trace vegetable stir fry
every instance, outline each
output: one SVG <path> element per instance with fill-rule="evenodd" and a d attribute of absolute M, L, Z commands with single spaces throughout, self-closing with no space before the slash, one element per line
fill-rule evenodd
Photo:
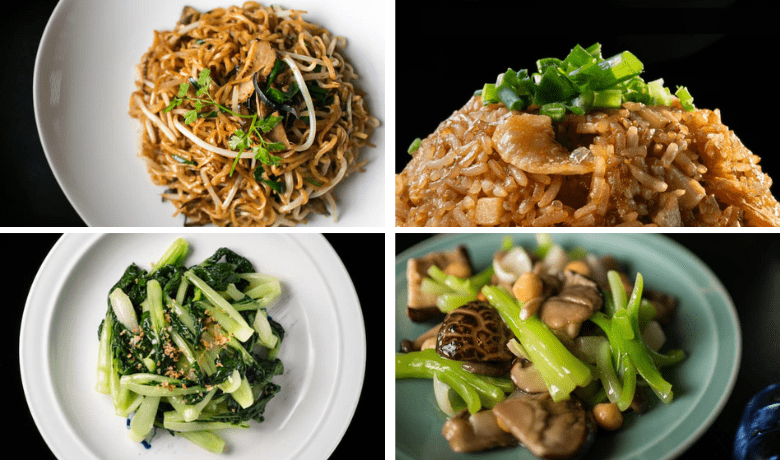
<path fill-rule="evenodd" d="M 612 431 L 622 427 L 624 413 L 646 411 L 651 393 L 666 405 L 673 401 L 672 386 L 661 373 L 662 368 L 680 363 L 686 356 L 682 350 L 661 351 L 666 339 L 662 328 L 672 320 L 677 301 L 665 294 L 645 288 L 641 272 L 631 279 L 613 258 L 591 254 L 581 247 L 565 251 L 546 234 L 537 235 L 537 246 L 529 251 L 506 238 L 489 267 L 475 273 L 465 247 L 409 260 L 407 270 L 409 293 L 407 312 L 410 319 L 416 322 L 438 319 L 435 326 L 414 340 L 404 340 L 395 359 L 396 379 L 431 378 L 438 406 L 449 417 L 441 431 L 455 452 L 469 452 L 521 444 L 541 458 L 571 458 L 582 453 L 592 442 L 598 427 Z"/>
<path fill-rule="evenodd" d="M 109 292 L 107 313 L 99 328 L 99 351 L 96 391 L 111 396 L 117 416 L 127 417 L 130 439 L 148 446 L 156 427 L 161 427 L 211 452 L 222 453 L 226 443 L 213 431 L 229 428 L 248 428 L 250 419 L 262 423 L 266 406 L 281 387 L 270 380 L 283 373 L 283 365 L 278 356 L 285 329 L 267 314 L 266 309 L 282 294 L 279 278 L 257 272 L 247 259 L 226 248 L 220 248 L 210 257 L 199 264 L 188 268 L 182 265 L 189 251 L 189 242 L 179 237 L 148 272 L 132 263 Z"/>

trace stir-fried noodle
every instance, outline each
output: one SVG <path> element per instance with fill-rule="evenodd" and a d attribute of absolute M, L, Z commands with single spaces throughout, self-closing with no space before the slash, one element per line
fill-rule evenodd
<path fill-rule="evenodd" d="M 360 148 L 371 145 L 369 137 L 379 121 L 368 112 L 363 95 L 354 85 L 357 75 L 341 53 L 347 40 L 301 18 L 302 12 L 248 2 L 241 7 L 218 8 L 203 14 L 187 6 L 173 31 L 155 31 L 154 42 L 137 67 L 137 88 L 130 100 L 130 115 L 142 121 L 142 155 L 154 183 L 167 187 L 161 197 L 175 205 L 177 214 L 186 216 L 185 225 L 252 226 L 289 226 L 305 222 L 309 212 L 336 215 L 335 186 L 366 163 L 359 158 Z"/>

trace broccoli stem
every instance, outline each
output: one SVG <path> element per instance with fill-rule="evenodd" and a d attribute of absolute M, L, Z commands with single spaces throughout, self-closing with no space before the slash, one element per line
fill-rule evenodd
<path fill-rule="evenodd" d="M 568 399 L 571 392 L 578 386 L 586 386 L 592 379 L 590 368 L 573 355 L 538 317 L 533 316 L 525 320 L 520 320 L 520 313 L 521 307 L 510 294 L 503 289 L 495 286 L 484 286 L 481 291 L 488 299 L 490 303 L 498 312 L 528 353 L 531 360 L 539 371 L 554 401 Z"/>
<path fill-rule="evenodd" d="M 433 378 L 434 373 L 438 373 L 439 379 L 451 386 L 466 402 L 470 397 L 470 390 L 463 387 L 464 384 L 469 386 L 479 394 L 479 406 L 472 404 L 470 408 L 471 414 L 483 407 L 491 408 L 505 399 L 505 392 L 500 387 L 489 382 L 481 376 L 466 371 L 461 368 L 462 362 L 443 358 L 432 349 L 425 350 L 395 355 L 395 374 L 397 379 L 414 378 Z"/>

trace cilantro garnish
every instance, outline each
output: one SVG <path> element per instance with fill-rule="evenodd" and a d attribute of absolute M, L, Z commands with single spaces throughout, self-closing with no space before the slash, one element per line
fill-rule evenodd
<path fill-rule="evenodd" d="M 180 84 L 178 94 L 162 112 L 166 113 L 186 101 L 192 101 L 195 108 L 185 113 L 184 120 L 186 124 L 191 124 L 199 118 L 216 116 L 216 112 L 200 113 L 206 107 L 213 107 L 219 110 L 250 121 L 247 131 L 236 129 L 233 133 L 228 142 L 230 149 L 238 152 L 230 172 L 231 177 L 242 154 L 250 150 L 254 158 L 264 165 L 277 166 L 281 164 L 281 158 L 270 153 L 286 150 L 284 144 L 265 140 L 262 135 L 271 131 L 283 118 L 278 116 L 259 117 L 257 113 L 253 115 L 243 115 L 235 112 L 215 101 L 209 93 L 209 88 L 212 81 L 209 68 L 205 68 L 199 73 L 197 84 L 193 83 L 196 88 L 196 97 L 189 97 L 190 83 L 186 82 Z M 279 191 L 274 186 L 274 190 Z"/>

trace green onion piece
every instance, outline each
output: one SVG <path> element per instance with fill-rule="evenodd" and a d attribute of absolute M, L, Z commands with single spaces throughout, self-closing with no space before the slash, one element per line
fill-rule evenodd
<path fill-rule="evenodd" d="M 622 91 L 618 89 L 613 90 L 607 90 L 597 91 L 593 93 L 593 100 L 592 107 L 599 108 L 620 108 L 622 104 Z"/>
<path fill-rule="evenodd" d="M 509 87 L 515 89 L 517 88 L 518 84 L 517 72 L 510 68 L 506 72 L 499 75 L 497 79 L 496 85 L 498 89 Z"/>
<path fill-rule="evenodd" d="M 663 79 L 659 79 L 648 83 L 648 89 L 652 104 L 660 106 L 669 106 L 673 103 L 673 99 L 669 89 L 663 86 Z"/>
<path fill-rule="evenodd" d="M 483 105 L 487 105 L 499 102 L 496 85 L 494 84 L 485 84 L 482 91 L 482 99 Z"/>
<path fill-rule="evenodd" d="M 600 43 L 594 43 L 594 44 L 584 50 L 587 52 L 592 56 L 600 61 L 603 60 L 601 53 L 601 47 Z"/>
<path fill-rule="evenodd" d="M 571 50 L 569 55 L 563 60 L 561 67 L 565 70 L 570 71 L 581 67 L 591 62 L 596 62 L 596 58 L 578 44 Z"/>
<path fill-rule="evenodd" d="M 411 155 L 419 149 L 421 145 L 422 141 L 420 138 L 416 138 L 411 144 L 408 148 L 407 152 Z"/>
<path fill-rule="evenodd" d="M 563 61 L 557 58 L 543 58 L 538 60 L 537 61 L 537 68 L 540 74 L 545 74 L 547 67 L 551 67 L 555 68 L 562 67 Z"/>
<path fill-rule="evenodd" d="M 516 70 L 510 69 L 499 75 L 495 83 L 489 83 L 473 94 L 481 97 L 484 105 L 501 103 L 511 110 L 524 110 L 533 105 L 543 108 L 541 113 L 561 121 L 567 112 L 582 115 L 596 108 L 620 108 L 624 102 L 634 102 L 649 105 L 671 106 L 675 98 L 661 80 L 648 85 L 640 76 L 644 69 L 642 62 L 628 50 L 605 59 L 601 56 L 601 44 L 595 43 L 586 49 L 577 44 L 563 60 L 553 57 L 540 59 L 536 62 L 537 72 L 530 74 L 527 69 Z M 685 110 L 694 110 L 693 99 L 685 87 L 678 87 L 676 95 Z"/>
<path fill-rule="evenodd" d="M 565 116 L 566 110 L 565 104 L 554 102 L 556 103 L 549 103 L 542 106 L 539 111 L 539 115 L 545 115 L 550 117 L 554 121 L 558 122 L 563 120 Z"/>
<path fill-rule="evenodd" d="M 628 51 L 625 51 L 601 62 L 594 66 L 588 68 L 587 74 L 591 76 L 589 87 L 595 91 L 603 89 L 608 89 L 619 83 L 630 79 L 638 75 L 643 71 L 644 67 L 642 63 L 638 58 Z"/>
<path fill-rule="evenodd" d="M 683 108 L 687 111 L 691 111 L 695 110 L 695 106 L 693 104 L 693 98 L 687 88 L 688 87 L 678 86 L 675 94 L 678 98 Z"/>
<path fill-rule="evenodd" d="M 594 91 L 586 91 L 571 101 L 571 106 L 579 108 L 582 112 L 589 112 L 593 108 L 594 100 Z"/>
<path fill-rule="evenodd" d="M 499 101 L 506 107 L 510 110 L 515 110 L 519 111 L 524 109 L 526 105 L 522 98 L 518 96 L 513 88 L 508 86 L 505 86 L 498 89 L 497 93 Z"/>
<path fill-rule="evenodd" d="M 554 66 L 547 67 L 538 84 L 534 98 L 534 104 L 541 106 L 550 103 L 568 100 L 576 96 L 577 92 L 571 82 Z"/>

